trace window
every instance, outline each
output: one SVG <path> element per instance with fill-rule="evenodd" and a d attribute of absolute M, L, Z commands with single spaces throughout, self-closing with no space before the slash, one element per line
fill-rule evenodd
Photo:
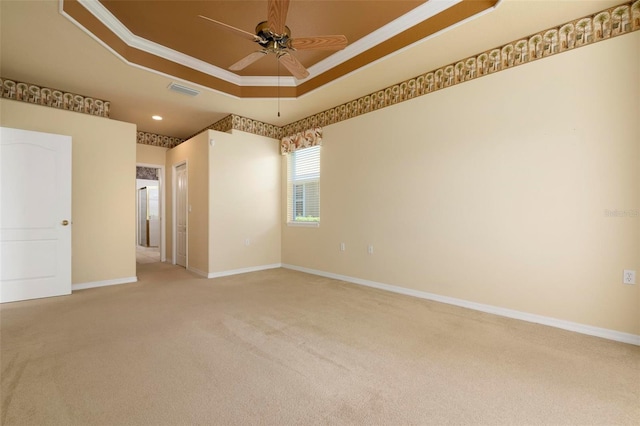
<path fill-rule="evenodd" d="M 315 146 L 310 148 L 300 149 L 288 154 L 288 171 L 287 188 L 288 198 L 287 209 L 288 215 L 287 219 L 289 224 L 293 224 L 313 226 L 318 226 L 320 219 L 320 146 Z"/>

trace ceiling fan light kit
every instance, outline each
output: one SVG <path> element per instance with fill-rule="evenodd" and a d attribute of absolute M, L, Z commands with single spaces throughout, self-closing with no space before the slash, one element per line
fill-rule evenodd
<path fill-rule="evenodd" d="M 274 54 L 280 63 L 297 79 L 303 79 L 309 76 L 309 72 L 304 66 L 292 53 L 297 50 L 340 50 L 346 47 L 348 42 L 345 36 L 338 35 L 292 38 L 290 29 L 285 24 L 290 0 L 269 0 L 267 13 L 268 19 L 258 24 L 255 29 L 255 34 L 236 28 L 202 15 L 198 16 L 208 21 L 227 31 L 231 32 L 236 35 L 260 44 L 261 49 L 248 55 L 229 67 L 233 71 L 240 71 L 268 54 Z"/>

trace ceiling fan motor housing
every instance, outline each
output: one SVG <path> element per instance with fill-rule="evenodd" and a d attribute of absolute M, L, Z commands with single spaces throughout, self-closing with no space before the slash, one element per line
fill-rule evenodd
<path fill-rule="evenodd" d="M 269 27 L 267 21 L 262 21 L 255 27 L 256 35 L 263 40 L 257 42 L 263 47 L 270 50 L 277 51 L 281 50 L 285 48 L 290 48 L 289 44 L 291 33 L 289 27 L 285 26 L 284 34 L 274 34 Z"/>
<path fill-rule="evenodd" d="M 303 79 L 309 77 L 309 72 L 304 66 L 291 52 L 298 50 L 320 49 L 325 50 L 338 50 L 344 48 L 347 44 L 346 36 L 321 36 L 292 39 L 290 28 L 285 25 L 288 6 L 290 0 L 268 0 L 268 20 L 260 22 L 255 29 L 255 35 L 203 15 L 197 15 L 225 30 L 244 38 L 257 43 L 261 46 L 261 50 L 249 54 L 229 67 L 230 70 L 237 71 L 241 70 L 268 54 L 272 53 L 276 55 L 278 62 L 283 64 L 292 75 L 298 79 Z"/>

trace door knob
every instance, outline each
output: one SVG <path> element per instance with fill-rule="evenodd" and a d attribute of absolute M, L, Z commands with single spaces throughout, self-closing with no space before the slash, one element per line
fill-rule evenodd
<path fill-rule="evenodd" d="M 60 223 L 64 226 L 66 226 L 70 223 L 69 222 L 68 220 L 64 220 Z"/>

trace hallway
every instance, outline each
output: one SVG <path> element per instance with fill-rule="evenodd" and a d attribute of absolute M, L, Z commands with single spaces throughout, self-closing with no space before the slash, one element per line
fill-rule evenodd
<path fill-rule="evenodd" d="M 159 247 L 150 247 L 136 246 L 136 263 L 139 264 L 153 263 L 160 262 L 160 251 Z"/>

